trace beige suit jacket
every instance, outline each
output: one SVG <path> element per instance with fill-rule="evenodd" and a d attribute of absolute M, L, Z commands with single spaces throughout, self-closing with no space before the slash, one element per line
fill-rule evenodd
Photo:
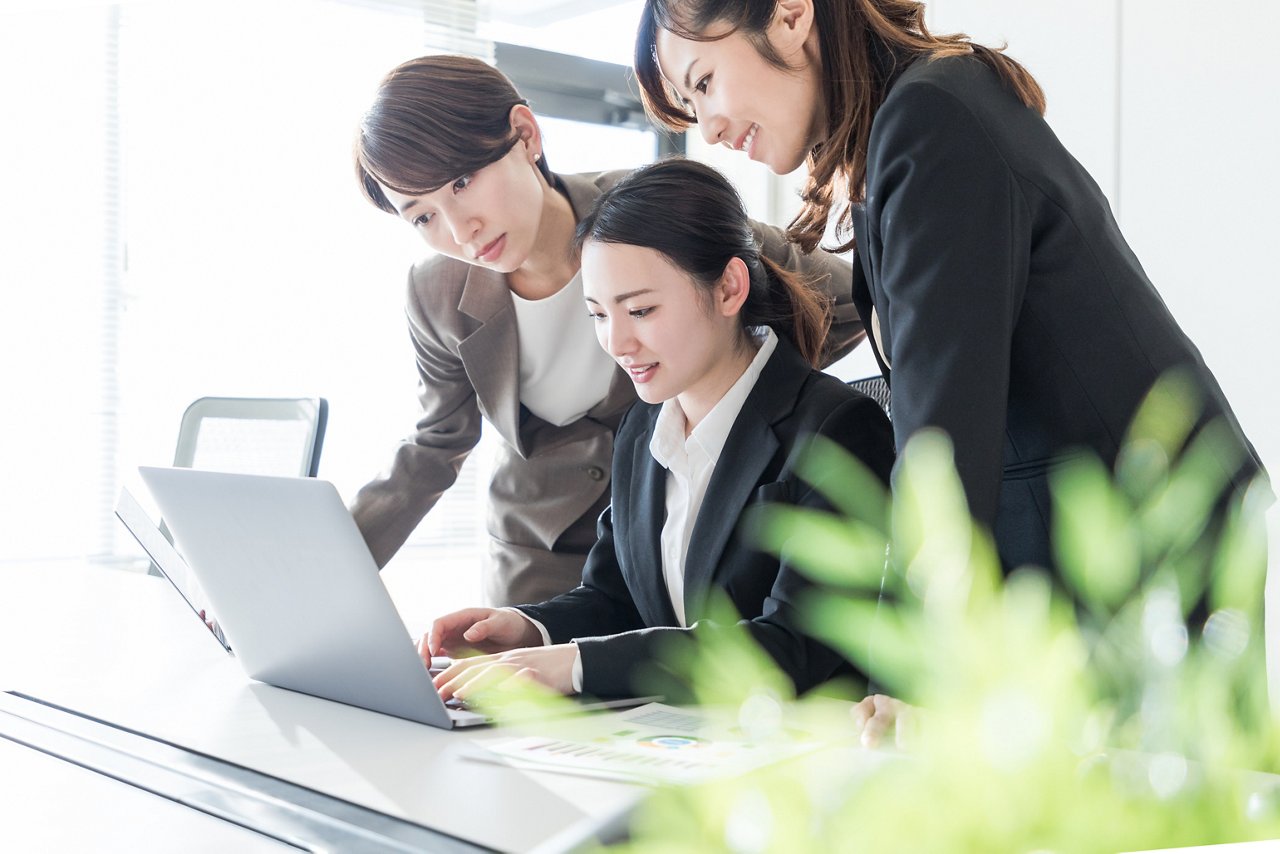
<path fill-rule="evenodd" d="M 399 445 L 388 471 L 359 490 L 351 510 L 379 566 L 385 565 L 456 478 L 463 462 L 480 438 L 482 418 L 502 439 L 489 488 L 487 523 L 489 547 L 484 569 L 485 596 L 492 605 L 539 602 L 578 586 L 586 555 L 596 538 L 596 520 L 609 503 L 609 485 L 615 428 L 637 396 L 626 373 L 618 368 L 606 398 L 575 423 L 555 427 L 520 405 L 517 325 L 511 293 L 503 274 L 438 255 L 413 266 L 409 276 L 406 312 L 417 363 L 422 413 L 413 435 Z M 865 336 L 851 301 L 851 269 L 847 263 L 823 253 L 801 256 L 775 227 L 756 226 L 765 254 L 784 266 L 802 271 L 833 297 L 835 314 L 828 347 L 833 361 Z M 556 177 L 580 220 L 600 194 L 627 173 L 621 171 Z"/>

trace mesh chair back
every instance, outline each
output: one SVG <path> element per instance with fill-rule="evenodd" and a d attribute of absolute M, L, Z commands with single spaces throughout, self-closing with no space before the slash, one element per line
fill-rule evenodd
<path fill-rule="evenodd" d="M 327 401 L 323 398 L 244 398 L 207 397 L 196 400 L 183 414 L 174 461 L 175 466 L 242 474 L 316 477 L 327 420 Z"/>
<path fill-rule="evenodd" d="M 891 404 L 891 395 L 889 387 L 883 377 L 878 375 L 862 379 L 850 381 L 846 383 L 852 388 L 871 397 L 879 403 L 887 415 L 892 419 Z"/>

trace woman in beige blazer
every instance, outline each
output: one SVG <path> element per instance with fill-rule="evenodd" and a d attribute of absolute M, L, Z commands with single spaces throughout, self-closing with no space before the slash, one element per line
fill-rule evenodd
<path fill-rule="evenodd" d="M 577 221 L 625 172 L 559 176 L 549 171 L 536 119 L 510 81 L 492 66 L 464 56 L 430 56 L 408 61 L 387 74 L 359 128 L 354 158 L 361 189 L 372 204 L 409 222 L 436 253 L 413 267 L 409 275 L 406 312 L 417 362 L 422 413 L 413 435 L 400 444 L 388 470 L 359 491 L 351 510 L 379 566 L 385 565 L 457 477 L 462 463 L 480 439 L 482 417 L 502 438 L 490 485 L 485 593 L 494 606 L 541 601 L 578 586 L 585 557 L 596 539 L 596 520 L 608 504 L 615 429 L 637 396 L 628 377 L 599 350 L 583 307 L 579 260 L 571 245 Z M 846 352 L 865 335 L 851 302 L 851 271 L 848 264 L 824 253 L 800 256 L 776 228 L 754 225 L 764 255 L 808 277 L 833 300 L 834 318 L 826 349 L 828 363 Z M 574 314 L 558 315 L 556 296 L 565 294 Z"/>

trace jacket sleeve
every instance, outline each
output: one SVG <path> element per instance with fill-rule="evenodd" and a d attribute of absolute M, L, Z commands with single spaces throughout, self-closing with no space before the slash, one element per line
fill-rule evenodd
<path fill-rule="evenodd" d="M 416 526 L 455 481 L 465 458 L 480 440 L 481 418 L 475 392 L 458 354 L 432 324 L 419 297 L 418 287 L 432 287 L 432 268 L 429 264 L 420 274 L 417 269 L 410 274 L 406 311 L 419 377 L 418 393 L 422 411 L 414 435 L 400 443 L 388 470 L 359 490 L 350 510 L 379 567 L 383 567 L 410 536 Z"/>
<path fill-rule="evenodd" d="M 786 240 L 784 232 L 774 226 L 752 221 L 752 227 L 764 255 L 784 268 L 798 273 L 813 284 L 831 300 L 832 322 L 827 338 L 822 366 L 830 365 L 847 354 L 867 336 L 864 326 L 853 303 L 852 288 L 852 268 L 847 260 L 819 249 L 806 255 Z"/>
<path fill-rule="evenodd" d="M 811 585 L 807 578 L 785 559 L 776 563 L 776 576 L 759 616 L 739 623 L 791 679 L 798 693 L 803 692 L 831 678 L 846 663 L 838 653 L 803 632 L 797 605 Z M 636 691 L 630 680 L 638 664 L 659 655 L 670 637 L 683 634 L 696 640 L 725 628 L 705 619 L 687 628 L 655 627 L 604 637 L 582 637 L 577 640 L 583 663 L 584 691 L 599 696 L 626 696 Z M 839 443 L 887 483 L 894 457 L 892 429 L 882 409 L 869 397 L 857 395 L 834 407 L 815 432 Z M 831 509 L 824 497 L 787 470 L 780 481 L 757 490 L 758 499 L 827 511 Z M 732 575 L 732 568 L 720 567 L 720 574 Z"/>
<path fill-rule="evenodd" d="M 517 606 L 521 611 L 545 627 L 553 643 L 565 643 L 580 637 L 632 631 L 645 625 L 622 575 L 615 551 L 616 543 L 613 533 L 612 506 L 602 513 L 598 523 L 598 540 L 589 552 L 583 572 L 582 583 L 577 587 L 542 603 Z"/>
<path fill-rule="evenodd" d="M 880 248 L 875 276 L 884 299 L 877 302 L 891 370 L 894 428 L 900 450 L 912 434 L 925 427 L 942 428 L 954 443 L 956 463 L 973 515 L 990 529 L 994 525 L 1001 486 L 1013 332 L 1027 284 L 1030 249 L 1030 212 L 1016 179 L 986 128 L 961 99 L 924 82 L 895 91 L 876 117 L 868 164 L 868 229 Z"/>

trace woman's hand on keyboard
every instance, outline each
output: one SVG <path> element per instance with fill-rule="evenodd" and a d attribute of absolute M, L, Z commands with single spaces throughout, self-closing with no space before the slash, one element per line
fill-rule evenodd
<path fill-rule="evenodd" d="M 529 679 L 562 694 L 576 693 L 573 686 L 573 672 L 578 653 L 576 643 L 556 645 L 517 649 L 502 653 L 457 660 L 448 668 L 434 678 L 434 683 L 442 699 L 446 701 L 454 697 L 466 701 L 490 691 L 498 693 L 511 687 L 508 680 Z"/>

